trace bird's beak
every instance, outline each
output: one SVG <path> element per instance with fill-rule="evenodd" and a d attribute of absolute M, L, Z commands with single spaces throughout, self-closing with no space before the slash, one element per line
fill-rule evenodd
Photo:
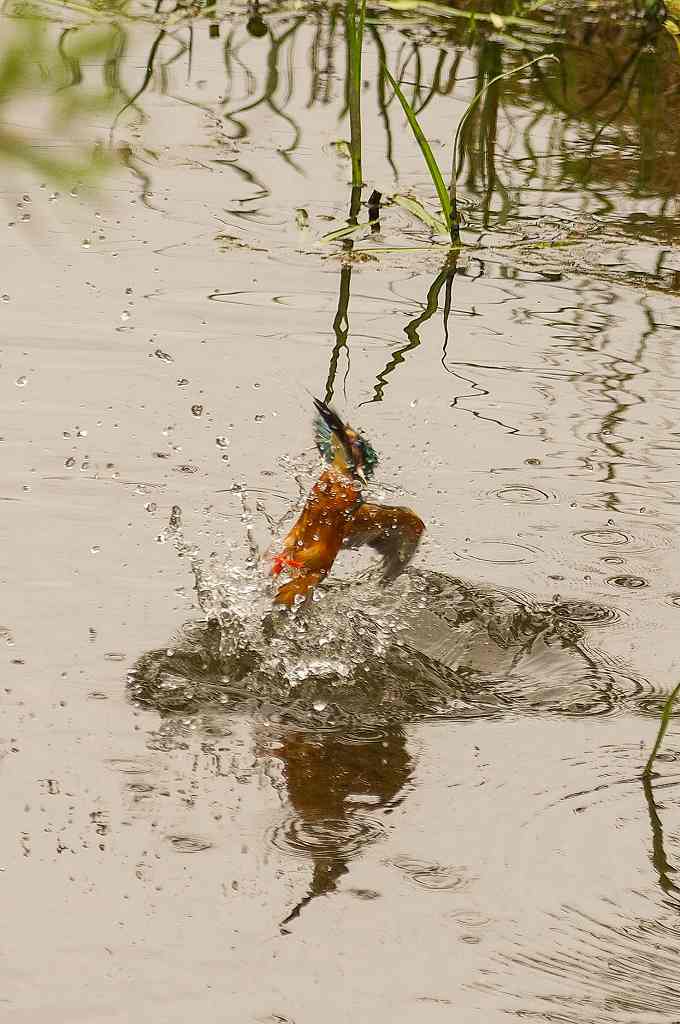
<path fill-rule="evenodd" d="M 330 431 L 336 433 L 341 440 L 344 437 L 345 427 L 338 414 L 325 403 L 314 397 L 314 403 L 318 413 L 326 424 Z"/>
<path fill-rule="evenodd" d="M 368 482 L 363 468 L 355 467 L 354 471 L 357 477 L 361 480 L 364 485 L 367 485 Z"/>

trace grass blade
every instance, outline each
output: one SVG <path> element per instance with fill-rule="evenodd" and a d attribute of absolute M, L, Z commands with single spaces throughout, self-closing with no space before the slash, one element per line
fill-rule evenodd
<path fill-rule="evenodd" d="M 371 222 L 362 222 L 360 223 L 349 224 L 337 229 L 331 231 L 321 236 L 320 242 L 329 242 L 343 239 L 363 229 L 370 228 Z"/>
<path fill-rule="evenodd" d="M 393 202 L 407 211 L 429 227 L 438 234 L 447 234 L 449 229 L 447 225 L 440 219 L 431 214 L 423 205 L 420 201 L 412 197 L 394 194 L 391 198 Z"/>
<path fill-rule="evenodd" d="M 647 762 L 643 773 L 643 777 L 649 777 L 652 773 L 654 761 L 659 751 L 664 737 L 669 725 L 675 700 L 680 692 L 680 683 L 678 683 L 666 701 L 662 710 L 661 720 L 653 748 Z"/>
<path fill-rule="evenodd" d="M 385 73 L 404 111 L 415 138 L 421 150 L 439 198 L 443 219 L 448 232 L 451 228 L 451 203 L 450 196 L 439 167 L 428 141 L 421 128 L 411 106 L 397 83 L 386 66 L 384 66 Z"/>

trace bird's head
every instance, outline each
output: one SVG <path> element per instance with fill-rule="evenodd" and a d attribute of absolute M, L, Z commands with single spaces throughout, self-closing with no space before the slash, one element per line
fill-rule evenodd
<path fill-rule="evenodd" d="M 318 399 L 314 399 L 317 415 L 315 422 L 315 439 L 317 446 L 326 461 L 346 473 L 365 482 L 370 478 L 378 461 L 378 456 L 368 441 L 341 420 L 337 413 L 326 404 Z"/>

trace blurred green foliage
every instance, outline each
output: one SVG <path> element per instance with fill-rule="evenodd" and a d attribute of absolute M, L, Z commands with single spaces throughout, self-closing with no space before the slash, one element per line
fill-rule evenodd
<path fill-rule="evenodd" d="M 54 183 L 66 186 L 78 181 L 93 182 L 114 163 L 114 155 L 101 144 L 87 139 L 77 141 L 84 126 L 89 130 L 89 120 L 111 108 L 116 93 L 102 76 L 98 83 L 96 76 L 116 47 L 116 28 L 110 24 L 97 24 L 58 29 L 42 18 L 33 17 L 4 19 L 6 31 L 0 43 L 0 161 L 22 165 Z M 32 131 L 17 126 L 13 121 L 13 111 L 26 108 L 27 103 L 31 110 L 28 120 L 35 124 Z M 57 149 L 63 149 L 66 155 L 59 155 Z"/>

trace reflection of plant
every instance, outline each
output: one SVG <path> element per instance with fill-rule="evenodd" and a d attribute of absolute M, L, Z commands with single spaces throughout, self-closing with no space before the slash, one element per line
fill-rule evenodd
<path fill-rule="evenodd" d="M 449 189 L 445 185 L 442 173 L 426 137 L 418 121 L 415 111 L 390 73 L 385 69 L 386 74 L 403 108 L 414 136 L 419 146 L 438 195 L 443 223 L 451 238 L 453 245 L 460 242 L 460 222 L 457 193 L 457 171 L 461 134 L 466 123 L 479 101 L 493 85 L 522 71 L 541 61 L 558 59 L 553 54 L 543 54 L 517 67 L 495 75 L 475 94 L 461 117 L 454 136 L 452 148 L 452 169 Z M 424 218 L 414 208 L 413 212 Z"/>
<path fill-rule="evenodd" d="M 58 47 L 48 35 L 44 22 L 36 18 L 16 21 L 13 37 L 0 54 L 0 109 L 3 115 L 0 121 L 0 158 L 25 166 L 57 183 L 68 185 L 75 181 L 92 180 L 112 161 L 99 147 L 81 144 L 75 158 L 64 158 L 48 153 L 31 139 L 10 128 L 11 119 L 8 115 L 8 108 L 12 102 L 25 96 L 43 95 L 47 97 L 50 121 L 55 131 L 70 135 L 76 131 L 80 119 L 106 109 L 110 105 L 112 94 L 110 89 L 87 89 L 82 86 L 83 67 L 93 61 L 106 58 L 111 50 L 114 30 L 110 26 L 100 25 L 69 30 L 62 38 Z"/>

